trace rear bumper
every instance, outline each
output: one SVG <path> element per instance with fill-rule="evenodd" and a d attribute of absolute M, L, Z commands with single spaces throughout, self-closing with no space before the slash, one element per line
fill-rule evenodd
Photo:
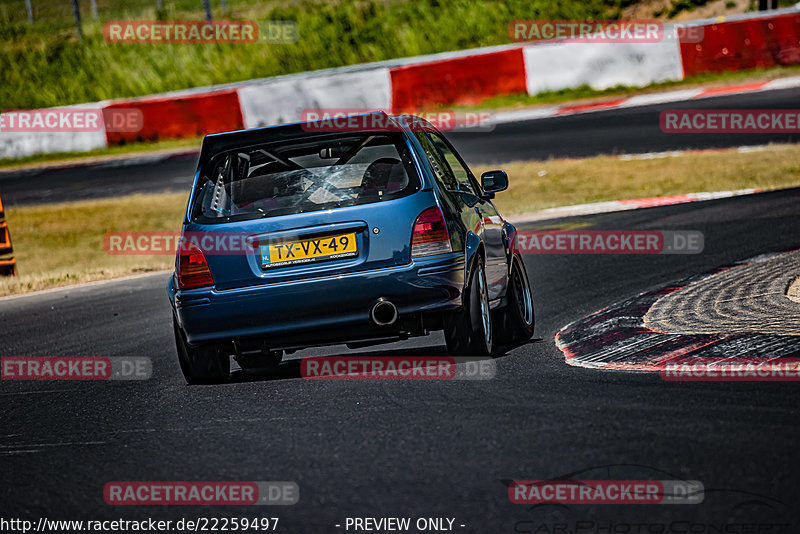
<path fill-rule="evenodd" d="M 203 289 L 175 291 L 171 280 L 167 287 L 176 316 L 190 343 L 200 343 L 255 339 L 265 339 L 271 348 L 364 340 L 409 333 L 408 325 L 420 320 L 423 315 L 456 309 L 461 306 L 461 295 L 464 284 L 464 253 L 453 253 L 413 261 L 409 264 L 389 268 L 229 290 Z M 380 297 L 395 303 L 400 318 L 392 326 L 376 327 L 370 320 L 370 309 Z"/>

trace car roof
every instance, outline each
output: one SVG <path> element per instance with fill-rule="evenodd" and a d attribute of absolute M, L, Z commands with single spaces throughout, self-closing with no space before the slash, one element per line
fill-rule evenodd
<path fill-rule="evenodd" d="M 200 158 L 201 164 L 220 152 L 261 142 L 268 142 L 294 138 L 313 137 L 321 135 L 333 135 L 337 133 L 320 127 L 330 118 L 324 118 L 317 121 L 303 121 L 286 124 L 206 135 L 203 140 Z M 432 127 L 429 122 L 422 118 L 410 114 L 390 115 L 382 111 L 368 113 L 348 115 L 348 117 L 361 117 L 363 123 L 391 125 L 389 130 L 408 133 L 419 127 Z M 364 128 L 340 133 L 349 134 L 374 131 L 374 129 Z"/>

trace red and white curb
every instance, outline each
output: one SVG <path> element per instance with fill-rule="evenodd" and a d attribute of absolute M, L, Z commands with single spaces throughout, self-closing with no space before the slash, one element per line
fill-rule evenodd
<path fill-rule="evenodd" d="M 751 83 L 723 87 L 687 89 L 655 93 L 650 93 L 620 98 L 615 98 L 583 104 L 577 103 L 494 113 L 482 126 L 542 119 L 618 109 L 655 105 L 667 103 L 690 101 L 698 99 L 800 87 L 800 75 L 768 81 Z"/>
<path fill-rule="evenodd" d="M 719 199 L 753 194 L 761 192 L 761 188 L 750 188 L 737 190 L 710 192 L 699 192 L 668 196 L 620 200 L 557 207 L 508 217 L 511 222 L 518 224 L 565 217 L 591 215 L 680 204 L 686 203 Z"/>
<path fill-rule="evenodd" d="M 797 336 L 757 333 L 744 329 L 740 332 L 698 333 L 677 333 L 656 331 L 645 325 L 645 317 L 650 309 L 662 298 L 675 292 L 740 266 L 746 266 L 755 261 L 783 253 L 797 251 L 792 249 L 760 256 L 717 268 L 661 288 L 643 293 L 595 312 L 569 324 L 557 332 L 553 338 L 568 365 L 596 369 L 623 371 L 662 371 L 668 363 L 687 361 L 693 358 L 750 358 L 767 357 L 771 359 L 794 358 L 800 355 L 797 344 Z"/>
<path fill-rule="evenodd" d="M 747 145 L 734 148 L 705 149 L 687 150 L 679 150 L 656 152 L 633 154 L 623 154 L 617 157 L 623 161 L 646 160 L 659 159 L 682 156 L 688 154 L 699 154 L 722 153 L 734 150 L 739 153 L 749 153 L 765 151 L 772 149 L 771 145 Z"/>

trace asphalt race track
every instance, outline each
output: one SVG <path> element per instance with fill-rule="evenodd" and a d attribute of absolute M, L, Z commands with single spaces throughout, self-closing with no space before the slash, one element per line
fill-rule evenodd
<path fill-rule="evenodd" d="M 128 382 L 3 382 L 0 391 L 0 506 L 12 516 L 30 519 L 196 519 L 202 517 L 279 517 L 277 532 L 344 532 L 347 517 L 451 518 L 455 532 L 484 533 L 792 533 L 800 531 L 800 471 L 797 467 L 800 399 L 797 382 L 666 382 L 658 374 L 592 369 L 567 365 L 553 338 L 563 327 L 608 306 L 716 268 L 767 253 L 800 247 L 800 188 L 748 196 L 537 223 L 537 228 L 567 225 L 600 230 L 691 230 L 704 232 L 705 250 L 697 255 L 526 255 L 525 262 L 534 291 L 537 321 L 534 341 L 505 350 L 496 360 L 496 378 L 482 381 L 308 381 L 300 377 L 298 361 L 301 357 L 355 353 L 420 356 L 445 355 L 441 334 L 353 352 L 341 347 L 303 350 L 290 356 L 275 373 L 260 375 L 235 371 L 228 385 L 187 387 L 177 365 L 164 273 L 0 300 L 0 356 L 143 356 L 152 359 L 152 379 Z M 472 162 L 721 147 L 797 141 L 792 135 L 664 135 L 658 128 L 658 112 L 668 108 L 791 108 L 800 105 L 800 90 L 792 89 L 501 125 L 493 133 L 454 133 L 449 136 Z M 196 154 L 140 161 L 0 174 L 0 191 L 7 206 L 165 190 L 186 191 L 194 171 Z M 300 501 L 293 506 L 257 507 L 114 506 L 105 504 L 102 490 L 108 481 L 295 481 L 300 489 Z M 688 505 L 522 505 L 509 502 L 508 481 L 568 478 L 592 480 L 699 480 L 705 488 L 703 503 Z"/>
<path fill-rule="evenodd" d="M 564 325 L 629 296 L 742 259 L 799 245 L 800 188 L 757 195 L 572 219 L 599 229 L 699 230 L 705 233 L 705 252 L 695 255 L 527 255 L 526 264 L 536 297 L 536 341 L 510 349 L 496 360 L 496 378 L 484 381 L 309 381 L 298 377 L 297 357 L 346 353 L 343 347 L 297 352 L 274 377 L 234 374 L 231 384 L 187 387 L 177 366 L 163 273 L 0 301 L 0 355 L 77 355 L 146 356 L 153 359 L 153 378 L 138 382 L 4 382 L 0 394 L 0 504 L 18 517 L 60 519 L 168 519 L 208 517 L 280 517 L 278 532 L 345 532 L 346 517 L 454 517 L 454 531 L 475 533 L 556 532 L 563 523 L 581 526 L 567 532 L 797 532 L 800 485 L 797 459 L 799 390 L 796 382 L 665 382 L 656 374 L 596 370 L 566 365 L 552 338 Z M 105 483 L 127 480 L 255 480 L 294 481 L 300 486 L 300 503 L 282 507 L 252 507 L 108 506 L 103 501 Z M 703 503 L 691 505 L 522 505 L 509 502 L 507 481 L 564 478 L 575 473 L 578 479 L 684 479 L 701 481 L 706 489 Z M 361 351 L 400 355 L 440 355 L 445 352 L 441 335 Z"/>
<path fill-rule="evenodd" d="M 717 148 L 764 144 L 772 142 L 797 142 L 797 134 L 667 134 L 659 129 L 659 113 L 666 109 L 790 109 L 800 107 L 800 88 L 794 88 L 701 99 L 697 100 L 598 112 L 497 125 L 493 132 L 458 131 L 447 134 L 469 163 L 499 163 L 513 160 L 544 159 L 551 157 L 582 157 L 600 154 L 625 154 L 697 148 Z M 148 156 L 141 160 L 127 160 L 46 170 L 0 171 L 0 193 L 6 206 L 113 196 L 137 192 L 188 191 L 196 169 L 196 153 L 170 157 Z"/>

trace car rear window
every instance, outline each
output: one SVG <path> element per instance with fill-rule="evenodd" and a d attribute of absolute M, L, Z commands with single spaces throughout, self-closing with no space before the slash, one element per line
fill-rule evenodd
<path fill-rule="evenodd" d="M 199 182 L 192 213 L 193 220 L 200 222 L 220 222 L 294 214 L 385 201 L 405 196 L 419 189 L 419 179 L 414 169 L 408 147 L 402 134 L 364 134 L 345 136 L 307 138 L 263 144 L 227 152 L 211 160 Z"/>

